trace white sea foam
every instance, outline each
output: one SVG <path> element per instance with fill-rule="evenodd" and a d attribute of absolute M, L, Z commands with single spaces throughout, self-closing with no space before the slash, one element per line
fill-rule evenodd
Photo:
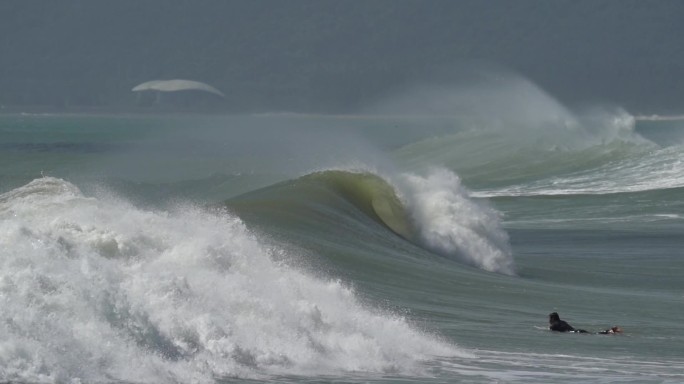
<path fill-rule="evenodd" d="M 564 175 L 551 177 L 520 185 L 514 185 L 492 190 L 479 191 L 473 194 L 478 197 L 511 196 L 529 196 L 625 193 L 680 188 L 684 187 L 684 162 L 682 158 L 683 146 L 676 146 L 664 148 L 649 147 L 643 148 L 642 152 L 635 152 L 633 156 L 616 161 L 607 162 L 595 168 L 580 171 Z"/>
<path fill-rule="evenodd" d="M 412 174 L 404 174 L 400 183 L 403 194 L 420 235 L 420 240 L 429 248 L 441 254 L 456 258 L 469 264 L 488 271 L 512 275 L 515 274 L 514 263 L 507 235 L 502 228 L 500 214 L 483 202 L 471 199 L 469 191 L 462 185 L 458 176 L 447 169 L 434 169 L 425 177 Z"/>
<path fill-rule="evenodd" d="M 61 381 L 210 382 L 219 377 L 257 377 L 282 374 L 329 374 L 351 372 L 419 374 L 422 361 L 436 356 L 464 355 L 460 350 L 410 326 L 404 317 L 364 307 L 351 289 L 339 281 L 318 279 L 273 261 L 272 254 L 283 250 L 263 247 L 238 219 L 224 212 L 216 213 L 185 207 L 173 212 L 148 212 L 114 199 L 84 197 L 76 186 L 57 178 L 43 178 L 0 196 L 0 380 L 47 382 Z"/>

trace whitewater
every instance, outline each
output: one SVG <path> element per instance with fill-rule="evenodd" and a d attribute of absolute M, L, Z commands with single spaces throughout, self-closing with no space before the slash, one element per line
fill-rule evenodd
<path fill-rule="evenodd" d="M 101 381 L 113 378 L 129 381 L 206 381 L 215 377 L 249 377 L 261 371 L 270 373 L 329 374 L 339 371 L 412 372 L 417 362 L 435 355 L 446 356 L 464 354 L 453 347 L 411 327 L 402 316 L 365 307 L 355 298 L 353 290 L 339 281 L 314 279 L 273 260 L 278 250 L 261 246 L 238 219 L 229 215 L 186 207 L 162 214 L 138 210 L 122 202 L 86 198 L 75 186 L 59 179 L 45 177 L 0 196 L 2 217 L 1 242 L 5 247 L 2 278 L 3 312 L 12 315 L 3 327 L 2 370 L 5 379 L 33 381 L 45 379 L 61 381 L 76 377 L 86 381 Z"/>
<path fill-rule="evenodd" d="M 682 329 L 684 218 L 683 180 L 684 124 L 678 119 L 637 119 L 618 107 L 571 111 L 527 81 L 513 80 L 502 89 L 421 89 L 419 98 L 429 111 L 403 97 L 375 107 L 373 115 L 327 116 L 283 114 L 230 116 L 174 115 L 0 115 L 0 381 L 31 383 L 124 382 L 129 383 L 194 382 L 466 382 L 573 383 L 586 382 L 675 383 L 684 381 L 684 341 Z M 595 332 L 619 324 L 626 332 L 619 336 L 559 334 L 547 330 L 547 314 L 555 311 L 574 326 Z"/>

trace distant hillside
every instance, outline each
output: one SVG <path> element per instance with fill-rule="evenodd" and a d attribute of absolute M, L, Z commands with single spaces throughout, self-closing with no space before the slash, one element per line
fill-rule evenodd
<path fill-rule="evenodd" d="M 406 84 L 440 80 L 465 60 L 482 60 L 509 67 L 532 79 L 552 94 L 567 102 L 597 100 L 614 102 L 641 113 L 679 111 L 684 110 L 684 2 L 672 0 L 646 2 L 633 0 L 592 1 L 403 1 L 251 0 L 229 1 L 104 1 L 94 0 L 34 1 L 0 1 L 0 105 L 88 106 L 125 107 L 135 100 L 130 90 L 135 84 L 154 79 L 186 78 L 210 83 L 225 92 L 224 108 L 230 111 L 254 111 L 277 110 L 331 112 L 350 111 Z"/>

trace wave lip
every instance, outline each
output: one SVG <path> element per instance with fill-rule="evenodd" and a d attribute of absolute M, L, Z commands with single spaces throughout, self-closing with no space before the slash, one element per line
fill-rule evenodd
<path fill-rule="evenodd" d="M 419 231 L 420 241 L 428 248 L 441 254 L 456 258 L 466 263 L 488 271 L 511 275 L 516 273 L 507 233 L 501 228 L 501 219 L 499 213 L 482 201 L 476 201 L 471 198 L 468 190 L 463 187 L 457 175 L 445 169 L 435 169 L 426 177 L 409 174 L 404 174 L 402 184 L 405 190 L 411 215 Z"/>

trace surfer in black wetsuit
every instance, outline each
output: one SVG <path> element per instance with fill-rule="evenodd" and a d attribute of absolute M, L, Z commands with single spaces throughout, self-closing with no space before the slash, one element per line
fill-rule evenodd
<path fill-rule="evenodd" d="M 553 331 L 564 332 L 585 333 L 589 333 L 585 330 L 581 329 L 576 329 L 570 325 L 566 322 L 560 319 L 558 313 L 554 312 L 549 315 L 549 329 Z"/>

